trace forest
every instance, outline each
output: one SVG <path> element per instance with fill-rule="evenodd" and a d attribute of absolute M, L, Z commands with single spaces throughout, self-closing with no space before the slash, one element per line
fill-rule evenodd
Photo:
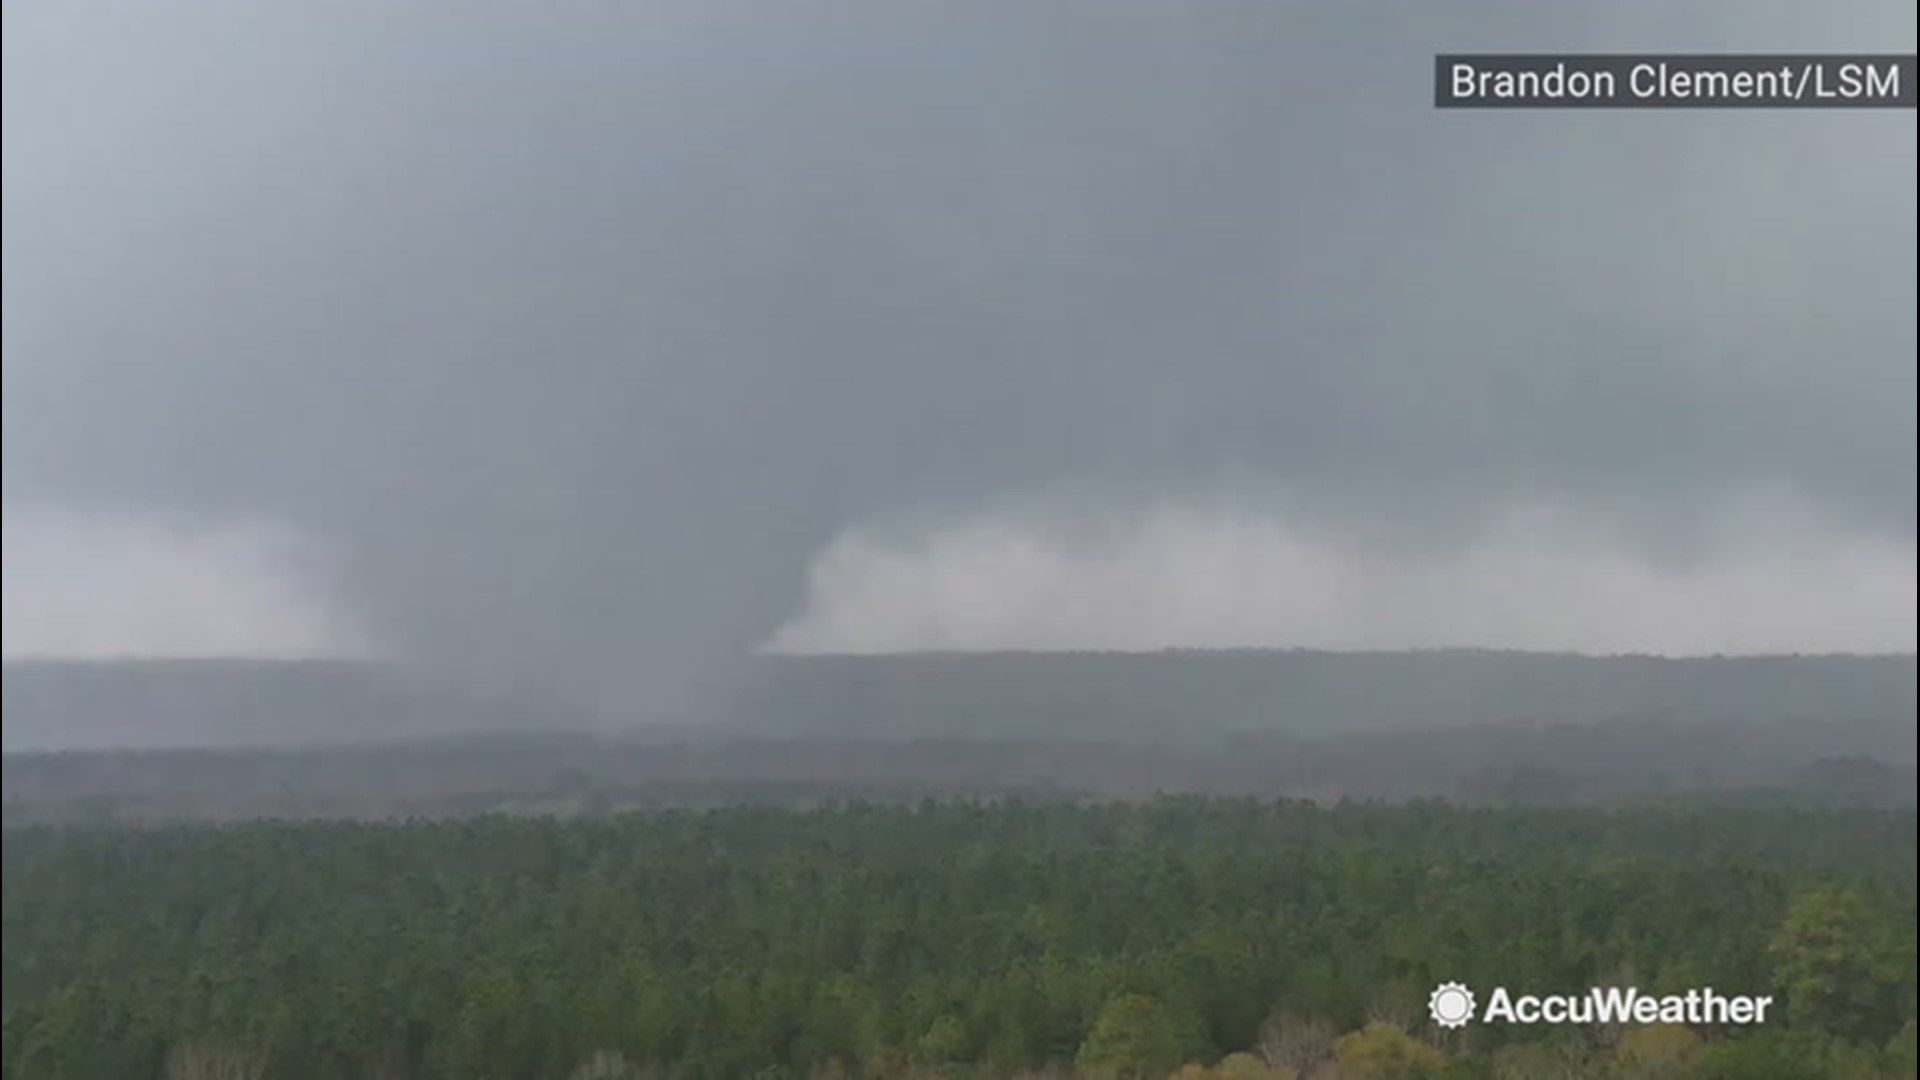
<path fill-rule="evenodd" d="M 683 809 L 571 819 L 489 816 L 461 820 L 9 827 L 4 840 L 4 1067 L 8 1077 L 614 1079 L 618 1078 L 1013 1077 L 1155 1078 L 1890 1077 L 1915 1075 L 1916 820 L 1912 808 L 1679 805 L 1505 808 L 1182 797 L 1133 802 L 975 800 Z M 1596 987 L 1775 995 L 1781 1007 L 1763 1026 L 1526 1026 L 1480 1023 L 1444 1030 L 1427 1017 L 1427 993 L 1443 981 L 1530 993 L 1577 993 Z"/>

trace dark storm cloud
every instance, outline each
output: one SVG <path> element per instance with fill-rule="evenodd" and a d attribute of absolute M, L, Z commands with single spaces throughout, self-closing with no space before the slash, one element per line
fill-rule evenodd
<path fill-rule="evenodd" d="M 426 657 L 562 679 L 637 678 L 659 688 L 764 638 L 798 602 L 808 560 L 852 520 L 1033 490 L 1164 492 L 1230 479 L 1287 491 L 1311 512 L 1359 515 L 1415 549 L 1530 493 L 1608 506 L 1659 534 L 1684 534 L 1693 508 L 1746 484 L 1782 486 L 1843 527 L 1911 540 L 1914 525 L 1915 137 L 1911 113 L 1439 114 L 1430 108 L 1430 56 L 1441 51 L 1911 51 L 1912 5 L 1617 5 L 1586 15 L 1529 4 L 1451 6 L 1049 3 L 10 6 L 5 25 L 5 492 L 9 505 L 114 506 L 267 516 L 336 545 L 351 599 L 382 635 Z"/>

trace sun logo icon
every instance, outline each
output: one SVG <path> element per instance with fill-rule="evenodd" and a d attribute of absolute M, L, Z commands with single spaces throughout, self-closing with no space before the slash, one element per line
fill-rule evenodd
<path fill-rule="evenodd" d="M 1458 982 L 1446 982 L 1437 986 L 1429 995 L 1429 1012 L 1434 1022 L 1444 1028 L 1455 1029 L 1463 1027 L 1473 1017 L 1476 1003 L 1474 995 L 1468 987 Z"/>

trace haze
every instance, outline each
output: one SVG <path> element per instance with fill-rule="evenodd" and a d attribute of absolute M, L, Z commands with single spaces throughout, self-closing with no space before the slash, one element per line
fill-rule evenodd
<path fill-rule="evenodd" d="M 5 9 L 4 358 L 5 647 L 9 655 L 367 653 L 663 706 L 749 652 L 1256 644 L 1355 648 L 1460 645 L 1651 652 L 1912 651 L 1915 637 L 1915 126 L 1908 112 L 1435 113 L 1430 58 L 1441 51 L 1913 51 L 1911 3 L 1408 7 L 1143 2 L 746 4 L 702 3 L 14 5 Z"/>

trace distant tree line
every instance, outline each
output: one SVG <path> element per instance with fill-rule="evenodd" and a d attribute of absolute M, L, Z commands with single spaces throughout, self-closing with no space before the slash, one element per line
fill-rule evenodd
<path fill-rule="evenodd" d="M 755 1078 L 1036 1075 L 1224 1080 L 1287 1077 L 1857 1077 L 1914 1075 L 1915 817 L 1911 811 L 1785 808 L 1487 809 L 1176 799 L 1127 806 L 1006 802 L 678 812 L 571 821 L 498 818 L 420 824 L 258 823 L 217 827 L 8 829 L 4 838 L 4 1070 L 7 1077 L 327 1078 Z M 1661 994 L 1699 986 L 1779 996 L 1784 1012 L 1765 1028 L 1437 1028 L 1426 1017 L 1426 993 L 1439 981 L 1565 992 L 1618 983 Z"/>

